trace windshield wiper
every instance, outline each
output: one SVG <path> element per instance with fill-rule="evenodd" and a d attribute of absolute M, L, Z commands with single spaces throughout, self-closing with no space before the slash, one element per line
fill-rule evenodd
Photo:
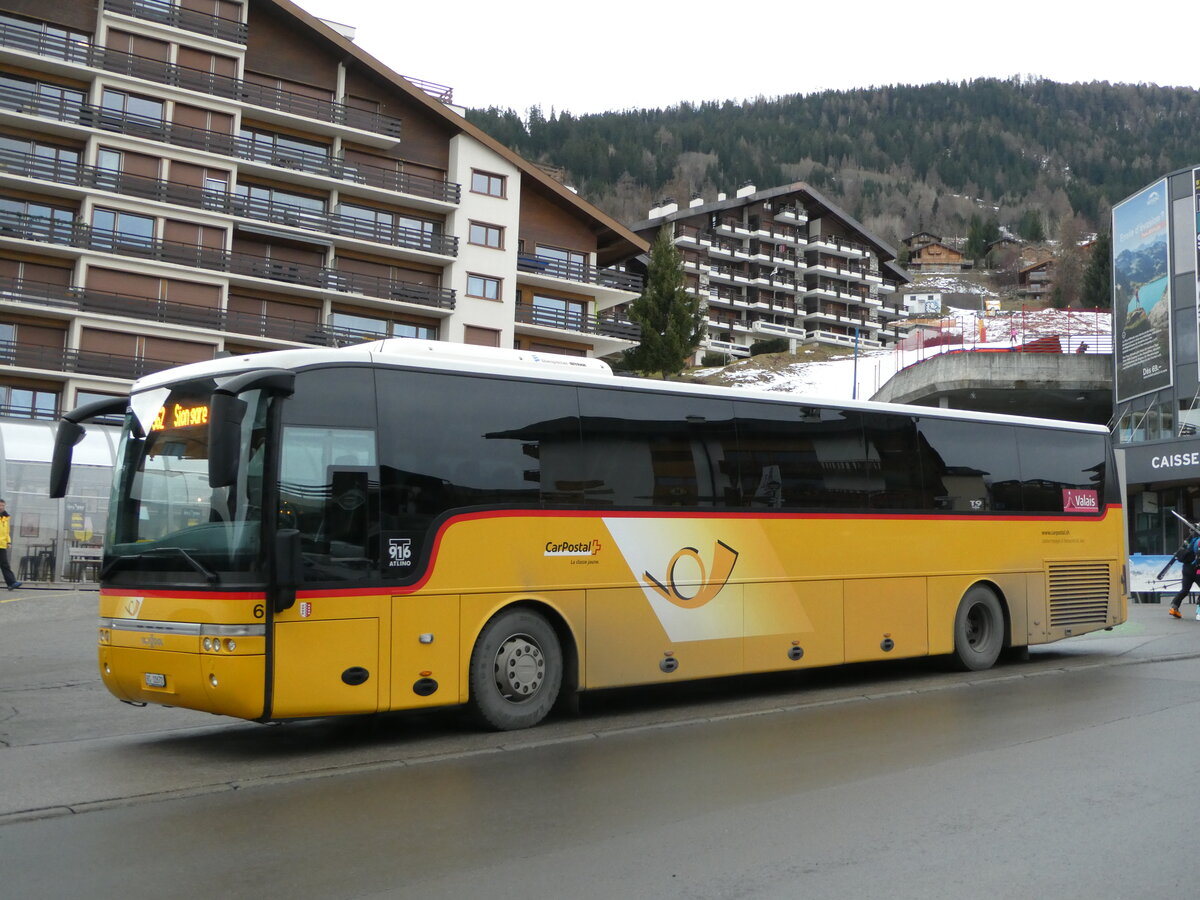
<path fill-rule="evenodd" d="M 128 561 L 139 560 L 149 556 L 160 555 L 166 553 L 177 553 L 183 556 L 185 560 L 211 584 L 219 583 L 219 575 L 197 560 L 182 547 L 159 547 L 157 548 L 149 548 L 139 553 L 114 557 L 99 573 L 99 579 L 104 579 L 122 563 Z"/>

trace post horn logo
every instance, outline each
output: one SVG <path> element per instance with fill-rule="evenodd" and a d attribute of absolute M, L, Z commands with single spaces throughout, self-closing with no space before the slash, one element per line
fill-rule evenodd
<path fill-rule="evenodd" d="M 737 551 L 720 541 L 714 543 L 711 573 L 707 570 L 698 550 L 691 547 L 685 547 L 676 552 L 668 564 L 665 579 L 661 581 L 647 572 L 643 573 L 647 584 L 665 599 L 675 605 L 687 609 L 696 609 L 708 603 L 717 596 L 729 580 L 739 555 Z M 700 573 L 694 582 L 689 578 L 681 587 L 676 578 L 676 569 L 680 561 L 685 558 L 691 560 Z"/>

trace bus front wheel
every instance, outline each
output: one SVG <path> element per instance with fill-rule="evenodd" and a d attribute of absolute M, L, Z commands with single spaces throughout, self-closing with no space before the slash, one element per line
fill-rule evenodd
<path fill-rule="evenodd" d="M 995 663 L 1003 647 L 1004 639 L 1004 617 L 1000 602 L 993 591 L 981 585 L 977 585 L 968 590 L 960 602 L 956 615 L 954 630 L 954 659 L 960 668 L 971 671 L 988 669 Z"/>
<path fill-rule="evenodd" d="M 551 710 L 559 693 L 563 675 L 563 656 L 556 632 L 540 614 L 524 609 L 510 609 L 497 614 L 485 626 L 476 642 L 470 661 L 469 684 L 472 711 L 480 722 L 497 730 L 512 730 L 530 727 L 541 721 Z"/>

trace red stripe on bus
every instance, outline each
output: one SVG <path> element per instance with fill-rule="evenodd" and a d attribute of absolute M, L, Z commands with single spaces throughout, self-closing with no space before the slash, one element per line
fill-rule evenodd
<path fill-rule="evenodd" d="M 1034 522 L 1051 523 L 1084 521 L 1101 522 L 1107 519 L 1110 510 L 1121 510 L 1122 504 L 1106 504 L 1103 515 L 1096 516 L 1089 513 L 1033 516 L 900 514 L 896 515 L 864 515 L 860 513 L 775 513 L 754 515 L 690 510 L 677 512 L 664 511 L 542 510 L 495 510 L 461 514 L 446 520 L 435 535 L 425 573 L 414 584 L 399 586 L 378 585 L 358 588 L 297 590 L 297 598 L 313 598 L 412 594 L 422 589 L 432 576 L 442 540 L 451 526 L 464 522 L 501 518 L 562 518 L 727 519 L 757 518 L 767 522 L 781 519 L 827 521 L 838 520 L 911 521 Z M 100 593 L 105 596 L 126 596 L 132 593 L 142 596 L 195 599 L 266 600 L 266 592 L 241 592 L 149 590 L 102 588 Z"/>

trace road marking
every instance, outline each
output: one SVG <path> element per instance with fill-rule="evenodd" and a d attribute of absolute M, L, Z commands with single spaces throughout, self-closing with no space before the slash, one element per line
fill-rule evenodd
<path fill-rule="evenodd" d="M 58 591 L 39 591 L 36 597 L 60 596 L 70 594 L 79 593 L 79 591 L 73 590 L 62 590 Z M 0 604 L 6 603 L 17 602 L 24 600 L 35 599 L 35 595 L 26 595 L 9 598 L 0 599 Z"/>

